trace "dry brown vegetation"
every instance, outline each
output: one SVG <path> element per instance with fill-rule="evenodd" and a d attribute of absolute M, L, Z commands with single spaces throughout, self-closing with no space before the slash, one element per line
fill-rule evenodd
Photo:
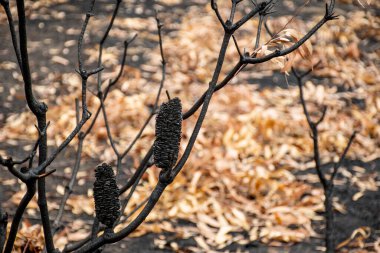
<path fill-rule="evenodd" d="M 279 246 L 305 241 L 319 236 L 313 224 L 321 219 L 323 208 L 323 195 L 315 173 L 296 173 L 313 167 L 313 146 L 299 100 L 299 94 L 293 78 L 288 74 L 290 65 L 283 58 L 275 61 L 245 69 L 233 82 L 214 96 L 206 119 L 185 169 L 167 189 L 145 223 L 130 236 L 136 237 L 149 233 L 173 232 L 176 238 L 194 238 L 196 245 L 185 250 L 174 240 L 156 239 L 157 245 L 181 252 L 209 252 L 223 248 L 235 242 L 243 245 L 253 241 Z M 323 163 L 337 161 L 353 130 L 359 131 L 347 156 L 349 160 L 371 161 L 380 157 L 380 103 L 379 42 L 380 34 L 379 3 L 360 1 L 363 7 L 353 1 L 338 1 L 339 19 L 326 25 L 313 37 L 308 45 L 290 58 L 292 65 L 305 71 L 320 60 L 321 65 L 312 72 L 313 78 L 305 83 L 305 98 L 315 113 L 321 105 L 328 105 L 325 121 L 320 125 L 320 149 Z M 167 56 L 168 68 L 165 89 L 182 100 L 185 112 L 205 90 L 215 61 L 222 30 L 209 5 L 197 4 L 181 14 L 181 22 L 173 21 L 169 10 L 163 8 L 160 15 L 164 24 L 164 49 Z M 106 103 L 112 133 L 119 147 L 128 146 L 150 113 L 149 107 L 153 104 L 161 76 L 159 48 L 143 49 L 144 40 L 156 44 L 154 18 L 120 16 L 115 23 L 117 28 L 110 35 L 114 40 L 122 40 L 136 32 L 140 35 L 137 42 L 131 47 L 125 73 L 117 88 L 111 91 Z M 50 105 L 47 116 L 51 124 L 47 131 L 52 146 L 58 145 L 76 124 L 73 102 L 78 95 L 80 79 L 73 71 L 73 59 L 62 53 L 65 49 L 74 50 L 71 38 L 59 45 L 48 45 L 45 58 L 53 63 L 47 76 L 42 68 L 35 68 L 34 78 L 40 82 L 35 92 Z M 86 217 L 94 215 L 93 191 L 82 191 L 80 186 L 70 198 L 67 207 L 75 221 L 67 222 L 67 226 L 55 236 L 56 247 L 62 247 L 68 242 L 82 239 L 90 232 Z M 282 41 L 272 41 L 268 33 L 263 36 L 259 54 L 266 54 L 275 47 L 283 46 L 289 41 L 295 41 L 324 13 L 323 8 L 311 12 L 311 16 L 294 16 L 282 15 L 267 21 L 272 32 L 282 33 Z M 93 183 L 93 165 L 101 161 L 113 163 L 116 158 L 109 146 L 104 122 L 101 117 L 95 126 L 96 131 L 87 138 L 84 148 L 83 169 L 78 175 L 80 185 L 87 185 Z M 33 114 L 18 111 L 7 115 L 1 124 L 0 141 L 5 144 L 0 148 L 0 154 L 7 155 L 7 144 L 14 142 L 28 142 L 24 147 L 25 153 L 32 148 L 31 140 L 37 137 Z M 349 184 L 357 190 L 352 201 L 356 201 L 371 191 L 380 191 L 379 168 L 369 172 L 360 167 L 353 166 L 354 173 L 342 167 L 337 187 Z M 341 240 L 342 252 L 374 252 L 380 249 L 380 240 L 366 241 L 367 237 L 378 238 L 380 232 L 363 225 L 353 232 L 352 240 Z M 39 252 L 44 242 L 40 225 L 33 225 L 33 220 L 25 219 L 16 242 L 19 252 L 27 242 L 31 252 Z M 124 163 L 126 170 L 134 170 L 154 139 L 153 120 Z M 157 180 L 159 169 L 153 167 L 147 171 L 125 213 L 128 213 L 148 197 Z M 63 1 L 39 1 L 31 3 L 28 10 L 30 20 L 43 20 L 67 18 L 68 13 L 48 13 L 48 6 L 68 2 Z M 106 70 L 102 77 L 113 77 L 117 71 L 122 47 L 116 42 L 105 49 L 103 58 Z M 11 186 L 17 191 L 3 206 L 10 211 L 19 202 L 25 189 L 18 187 L 18 180 L 4 176 L 6 171 L 0 170 L 1 185 Z M 251 35 L 255 34 L 258 20 L 254 18 L 237 35 L 240 48 L 252 49 Z M 8 82 L 19 83 L 20 77 L 14 72 L 13 79 L 0 73 L 0 89 L 7 89 L 16 101 L 23 101 L 23 92 Z M 74 151 L 67 151 L 53 167 L 59 171 L 51 177 L 59 177 L 71 170 Z M 59 179 L 59 184 L 51 185 L 49 209 L 57 210 L 66 181 Z M 99 15 L 90 23 L 88 41 L 94 39 L 108 17 Z M 196 119 L 196 115 L 183 123 L 182 149 L 186 144 Z M 227 52 L 225 72 L 235 64 L 236 50 L 232 45 Z M 97 58 L 96 47 L 86 47 L 87 65 L 95 64 Z M 0 61 L 0 70 L 6 70 L 10 73 L 17 68 L 12 58 Z M 344 214 L 348 207 L 337 198 L 334 204 L 336 211 Z M 88 96 L 89 111 L 95 111 L 99 100 L 94 96 Z M 28 217 L 36 216 L 37 204 L 32 201 L 27 210 Z M 31 42 L 31 50 L 41 52 L 43 45 Z M 220 11 L 227 10 L 229 1 L 220 1 Z M 196 224 L 178 226 L 178 218 Z M 171 7 L 182 1 L 160 1 Z M 79 33 L 72 28 L 61 31 L 69 35 Z M 284 1 L 290 9 L 299 8 L 290 1 Z M 0 11 L 0 21 L 4 22 L 3 15 Z M 2 45 L 0 50 L 11 50 Z M 141 57 L 134 61 L 135 54 Z M 276 79 L 271 78 L 276 71 Z"/>

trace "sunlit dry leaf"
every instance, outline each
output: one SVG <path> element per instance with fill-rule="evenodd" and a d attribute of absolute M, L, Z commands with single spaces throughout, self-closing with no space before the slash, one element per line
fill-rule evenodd
<path fill-rule="evenodd" d="M 70 63 L 69 60 L 68 60 L 65 58 L 55 55 L 52 57 L 52 61 L 59 64 L 66 66 Z"/>
<path fill-rule="evenodd" d="M 357 201 L 358 200 L 362 197 L 364 196 L 364 192 L 360 191 L 360 192 L 355 193 L 352 198 L 353 201 Z"/>
<path fill-rule="evenodd" d="M 78 195 L 80 196 L 74 196 L 72 195 L 67 201 L 67 205 L 71 207 L 73 213 L 76 214 L 80 214 L 85 213 L 88 215 L 93 215 L 94 213 L 94 209 L 95 207 L 93 199 L 90 199 L 84 196 Z"/>
<path fill-rule="evenodd" d="M 231 232 L 231 227 L 225 226 L 224 226 L 220 228 L 216 235 L 214 239 L 217 244 L 223 244 L 229 240 L 231 239 L 231 235 L 227 234 L 230 232 Z"/>
<path fill-rule="evenodd" d="M 364 246 L 364 241 L 370 236 L 371 232 L 371 228 L 369 227 L 359 227 L 353 231 L 350 237 L 337 245 L 336 249 L 338 249 L 342 248 L 346 246 L 352 242 L 355 241 L 355 243 L 359 244 L 360 248 Z"/>

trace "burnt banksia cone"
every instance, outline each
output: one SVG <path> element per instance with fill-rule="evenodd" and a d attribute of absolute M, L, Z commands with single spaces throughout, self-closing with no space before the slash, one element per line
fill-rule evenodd
<path fill-rule="evenodd" d="M 112 228 L 114 223 L 120 215 L 120 211 L 119 190 L 117 186 L 115 176 L 111 166 L 105 163 L 101 164 L 95 170 L 95 175 L 96 179 L 94 183 L 94 187 L 93 192 L 94 192 L 95 208 L 96 216 L 100 222 L 106 225 L 107 227 Z"/>
<path fill-rule="evenodd" d="M 167 170 L 172 168 L 175 164 L 178 158 L 179 148 L 181 138 L 182 116 L 182 107 L 181 102 L 179 98 L 173 98 L 175 99 L 170 99 L 167 103 L 163 103 L 160 108 L 159 112 L 156 119 L 156 137 L 153 148 L 154 158 L 154 162 L 156 166 L 162 169 Z"/>

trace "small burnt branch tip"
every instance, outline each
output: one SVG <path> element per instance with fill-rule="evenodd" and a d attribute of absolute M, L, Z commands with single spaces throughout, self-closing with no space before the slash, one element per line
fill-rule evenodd
<path fill-rule="evenodd" d="M 80 75 L 83 80 L 87 80 L 89 76 L 96 74 L 101 71 L 105 69 L 103 68 L 105 67 L 101 66 L 97 68 L 92 70 L 88 71 L 84 69 L 75 69 L 76 72 Z"/>
<path fill-rule="evenodd" d="M 5 6 L 9 6 L 9 0 L 0 0 L 0 4 L 4 6 L 5 8 Z"/>
<path fill-rule="evenodd" d="M 231 27 L 227 27 L 226 22 L 224 22 L 222 17 L 218 9 L 218 8 L 217 4 L 215 0 L 212 0 L 211 2 L 211 6 L 215 13 L 217 17 L 225 32 L 230 32 L 231 34 L 232 30 L 231 32 L 232 26 L 232 24 L 230 25 Z"/>
<path fill-rule="evenodd" d="M 212 8 L 214 11 L 218 9 L 218 8 L 217 4 L 215 0 L 212 0 L 211 3 Z"/>
<path fill-rule="evenodd" d="M 87 76 L 88 74 L 88 77 L 92 75 L 96 74 L 105 69 L 103 68 L 105 67 L 101 66 L 97 68 L 92 70 L 88 71 Z"/>
<path fill-rule="evenodd" d="M 231 28 L 233 24 L 230 20 L 226 20 L 225 23 L 225 25 L 227 29 L 231 29 Z"/>
<path fill-rule="evenodd" d="M 267 7 L 268 3 L 265 1 L 261 2 L 259 5 L 259 9 L 262 11 Z"/>
<path fill-rule="evenodd" d="M 0 164 L 6 167 L 8 167 L 13 166 L 13 159 L 10 157 L 8 157 L 4 158 L 0 156 Z"/>
<path fill-rule="evenodd" d="M 271 4 L 266 4 L 264 7 L 260 6 L 261 11 L 260 9 L 259 14 L 259 15 L 264 16 L 266 16 L 274 13 L 276 11 L 271 11 L 272 9 L 275 5 L 274 3 L 269 3 Z M 264 1 L 263 3 L 265 3 Z"/>
<path fill-rule="evenodd" d="M 85 133 L 82 131 L 78 133 L 78 138 L 79 140 L 83 140 L 85 137 Z"/>
<path fill-rule="evenodd" d="M 56 169 L 53 169 L 45 173 L 41 174 L 35 177 L 38 179 L 44 178 L 50 175 L 56 171 Z"/>
<path fill-rule="evenodd" d="M 326 3 L 325 8 L 325 15 L 324 17 L 326 21 L 334 20 L 339 18 L 339 15 L 334 15 L 334 11 L 333 11 L 334 9 L 330 7 L 330 5 Z"/>
<path fill-rule="evenodd" d="M 250 57 L 250 52 L 245 48 L 244 47 L 243 54 L 244 58 L 246 58 Z"/>
<path fill-rule="evenodd" d="M 124 41 L 124 46 L 127 47 L 128 46 L 137 38 L 138 34 L 139 33 L 135 33 L 131 39 L 129 40 Z"/>
<path fill-rule="evenodd" d="M 324 119 L 328 108 L 326 105 L 324 105 L 322 111 L 322 113 L 320 117 L 314 124 L 317 126 L 322 122 L 323 122 Z"/>
<path fill-rule="evenodd" d="M 88 77 L 87 72 L 86 70 L 82 69 L 83 70 L 75 69 L 75 73 L 76 72 L 80 75 L 82 79 L 87 80 Z"/>
<path fill-rule="evenodd" d="M 92 114 L 87 108 L 85 111 L 85 115 L 84 116 L 87 121 L 90 117 L 91 119 Z"/>
<path fill-rule="evenodd" d="M 67 184 L 65 187 L 65 192 L 66 192 L 70 194 L 73 192 L 72 188 L 70 188 Z"/>
<path fill-rule="evenodd" d="M 158 16 L 158 12 L 159 14 L 158 10 L 155 10 L 155 17 L 158 29 L 161 29 L 164 25 L 163 24 L 160 20 Z"/>
<path fill-rule="evenodd" d="M 169 101 L 171 100 L 171 98 L 170 94 L 168 90 L 165 91 L 165 92 Z"/>

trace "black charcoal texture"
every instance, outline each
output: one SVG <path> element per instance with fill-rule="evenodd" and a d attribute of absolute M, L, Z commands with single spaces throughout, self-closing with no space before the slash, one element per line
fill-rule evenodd
<path fill-rule="evenodd" d="M 156 166 L 162 169 L 167 170 L 172 168 L 175 164 L 178 158 L 179 149 L 181 137 L 182 121 L 182 107 L 181 102 L 179 98 L 173 98 L 175 99 L 170 99 L 167 103 L 163 103 L 160 108 L 159 112 L 156 119 L 156 137 L 153 148 L 154 158 L 154 162 Z"/>
<path fill-rule="evenodd" d="M 114 223 L 120 215 L 120 208 L 119 191 L 113 170 L 111 166 L 105 163 L 101 164 L 95 170 L 95 175 L 96 179 L 94 183 L 94 188 L 93 188 L 95 204 L 95 208 L 96 216 L 100 222 L 107 226 L 111 229 Z"/>

